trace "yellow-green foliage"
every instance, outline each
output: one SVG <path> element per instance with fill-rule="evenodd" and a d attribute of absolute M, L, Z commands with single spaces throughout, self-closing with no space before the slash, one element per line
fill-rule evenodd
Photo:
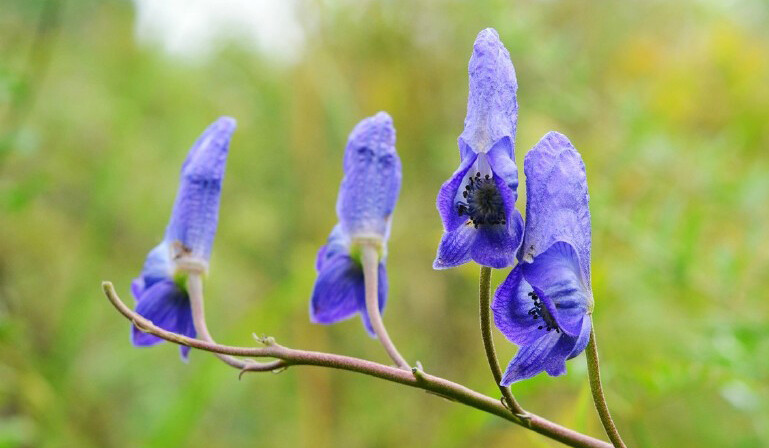
<path fill-rule="evenodd" d="M 626 441 L 633 447 L 757 447 L 769 445 L 769 37 L 769 5 L 764 1 L 717 1 L 581 2 L 437 1 L 299 2 L 302 19 L 310 25 L 304 56 L 294 65 L 281 64 L 230 43 L 206 62 L 181 61 L 135 42 L 130 1 L 63 1 L 59 27 L 44 36 L 51 58 L 44 77 L 27 78 L 30 58 L 41 2 L 6 0 L 0 8 L 0 447 L 401 447 L 552 446 L 556 444 L 488 415 L 416 391 L 347 373 L 298 366 L 278 375 L 248 375 L 243 380 L 213 357 L 194 352 L 188 366 L 179 361 L 176 347 L 131 348 L 128 325 L 100 294 L 100 280 L 112 280 L 128 303 L 130 280 L 139 273 L 145 254 L 161 239 L 176 191 L 179 167 L 190 145 L 207 124 L 223 113 L 238 118 L 223 194 L 220 225 L 206 288 L 209 327 L 221 342 L 250 346 L 252 332 L 274 336 L 281 344 L 353 355 L 388 362 L 380 346 L 365 334 L 358 320 L 324 328 L 308 322 L 308 300 L 314 277 L 315 253 L 336 221 L 334 208 L 346 136 L 358 119 L 386 109 L 394 118 L 405 179 L 389 246 L 390 297 L 384 318 L 393 339 L 408 360 L 489 394 L 498 394 L 486 365 L 478 331 L 476 267 L 437 272 L 430 267 L 442 227 L 433 203 L 438 188 L 456 166 L 467 91 L 467 62 L 475 34 L 487 25 L 497 28 L 517 67 L 520 109 L 516 160 L 549 129 L 566 133 L 585 158 L 592 202 L 594 315 L 609 402 Z M 583 357 L 570 361 L 566 378 L 538 377 L 513 387 L 524 407 L 596 437 L 603 434 L 589 398 Z M 500 359 L 507 363 L 516 349 L 496 334 Z"/>

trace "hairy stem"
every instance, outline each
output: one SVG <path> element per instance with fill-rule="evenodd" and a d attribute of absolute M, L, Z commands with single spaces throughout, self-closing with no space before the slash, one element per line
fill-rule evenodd
<path fill-rule="evenodd" d="M 205 317 L 202 280 L 201 274 L 194 272 L 190 272 L 187 277 L 187 291 L 189 296 L 194 326 L 199 338 L 205 341 L 216 344 L 208 329 Z M 240 369 L 266 370 L 268 371 L 283 367 L 284 363 L 280 360 L 264 363 L 251 360 L 243 360 L 229 355 L 218 353 L 214 355 L 230 366 Z"/>
<path fill-rule="evenodd" d="M 362 244 L 362 260 L 365 288 L 365 297 L 367 313 L 373 329 L 377 337 L 391 358 L 397 366 L 403 369 L 410 370 L 410 366 L 400 354 L 392 342 L 384 325 L 379 308 L 378 289 L 378 282 L 379 258 L 377 250 L 372 244 Z"/>
<path fill-rule="evenodd" d="M 516 414 L 523 417 L 527 416 L 526 412 L 515 399 L 509 387 L 503 386 L 500 384 L 502 380 L 502 374 L 496 354 L 492 335 L 490 317 L 490 291 L 491 267 L 481 266 L 479 286 L 479 308 L 481 332 L 487 359 L 496 385 L 498 386 L 510 410 Z"/>
<path fill-rule="evenodd" d="M 606 401 L 601 382 L 599 361 L 594 329 L 591 329 L 590 339 L 586 351 L 586 355 L 589 379 L 593 400 L 603 426 L 610 440 L 615 448 L 627 448 L 621 437 L 612 418 Z"/>
<path fill-rule="evenodd" d="M 227 346 L 191 338 L 161 329 L 145 318 L 134 312 L 119 299 L 111 282 L 105 282 L 101 285 L 107 297 L 118 311 L 141 330 L 171 342 L 215 353 L 237 356 L 275 358 L 284 364 L 272 369 L 264 369 L 260 367 L 246 367 L 243 371 L 271 371 L 291 365 L 308 365 L 325 367 L 355 372 L 420 389 L 433 393 L 500 417 L 570 446 L 578 448 L 611 448 L 610 444 L 559 425 L 534 414 L 530 414 L 524 419 L 512 413 L 497 400 L 445 379 L 425 373 L 415 368 L 410 371 L 352 357 L 327 353 L 292 349 L 278 345 L 270 338 L 264 338 L 265 347 L 252 348 Z"/>

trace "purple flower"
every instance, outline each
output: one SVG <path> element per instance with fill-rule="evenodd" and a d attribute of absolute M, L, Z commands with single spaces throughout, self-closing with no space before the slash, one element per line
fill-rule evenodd
<path fill-rule="evenodd" d="M 374 334 L 366 309 L 363 274 L 360 257 L 359 244 L 374 244 L 379 248 L 380 258 L 378 277 L 378 298 L 380 311 L 384 308 L 387 292 L 387 279 L 385 266 L 386 244 L 389 234 L 392 214 L 399 194 L 401 183 L 401 163 L 395 148 L 395 132 L 391 118 L 385 111 L 361 121 L 350 134 L 344 157 L 344 177 L 341 184 L 336 208 L 339 222 L 332 231 L 327 242 L 318 252 L 316 264 L 318 275 L 312 294 L 310 308 L 311 320 L 316 323 L 329 324 L 347 319 L 360 312 L 365 327 L 370 334 Z"/>
<path fill-rule="evenodd" d="M 505 385 L 534 376 L 544 370 L 551 376 L 566 374 L 565 361 L 578 355 L 585 349 L 590 335 L 593 298 L 590 283 L 590 262 L 591 232 L 586 175 L 582 158 L 565 136 L 551 131 L 527 155 L 524 162 L 527 190 L 526 223 L 524 241 L 520 254 L 520 261 L 496 292 L 492 306 L 496 325 L 510 341 L 521 347 L 507 368 L 501 383 Z"/>
<path fill-rule="evenodd" d="M 166 229 L 164 240 L 148 253 L 141 275 L 132 282 L 131 289 L 137 302 L 136 311 L 159 327 L 194 338 L 196 333 L 193 323 L 191 308 L 185 285 L 187 272 L 206 273 L 217 225 L 220 196 L 230 138 L 236 126 L 235 119 L 222 117 L 208 127 L 194 144 L 182 166 L 180 184 L 169 223 Z M 152 346 L 164 340 L 132 327 L 132 343 L 136 346 Z M 180 346 L 182 357 L 187 358 L 189 347 Z"/>
<path fill-rule="evenodd" d="M 521 242 L 523 230 L 523 221 L 519 212 L 515 209 L 518 181 L 517 167 L 514 161 L 514 144 L 518 107 L 516 97 L 517 83 L 512 62 L 496 31 L 490 28 L 480 32 L 476 39 L 469 65 L 470 88 L 464 130 L 458 140 L 461 161 L 459 167 L 449 180 L 442 185 L 437 198 L 437 206 L 443 222 L 444 232 L 433 267 L 439 269 L 454 267 L 472 260 L 482 265 L 499 268 L 513 265 Z"/>

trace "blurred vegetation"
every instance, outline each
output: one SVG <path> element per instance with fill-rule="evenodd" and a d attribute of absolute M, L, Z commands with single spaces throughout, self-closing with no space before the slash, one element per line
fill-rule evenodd
<path fill-rule="evenodd" d="M 309 324 L 307 312 L 315 252 L 335 222 L 334 208 L 346 135 L 360 118 L 385 109 L 395 118 L 405 182 L 393 227 L 389 259 L 391 294 L 384 321 L 403 354 L 432 372 L 495 395 L 477 329 L 477 266 L 437 273 L 430 268 L 442 227 L 433 203 L 438 186 L 454 171 L 467 93 L 466 65 L 476 32 L 493 25 L 509 49 L 518 73 L 520 111 L 517 160 L 549 129 L 567 133 L 587 162 L 593 216 L 595 319 L 608 398 L 626 441 L 632 446 L 760 447 L 769 445 L 769 123 L 769 5 L 766 1 L 528 2 L 299 1 L 308 42 L 296 64 L 282 64 L 229 43 L 207 61 L 182 61 L 134 41 L 132 3 L 125 1 L 69 1 L 54 13 L 59 19 L 41 23 L 42 1 L 3 0 L 0 10 L 0 447 L 176 447 L 245 446 L 380 447 L 557 446 L 552 442 L 491 416 L 419 392 L 348 373 L 298 367 L 277 375 L 251 375 L 238 382 L 236 373 L 209 356 L 194 352 L 188 365 L 179 361 L 176 347 L 131 348 L 128 325 L 100 295 L 99 281 L 111 279 L 129 303 L 128 285 L 163 232 L 176 190 L 178 170 L 189 146 L 208 123 L 224 113 L 237 118 L 207 294 L 210 328 L 223 343 L 251 345 L 251 332 L 275 336 L 282 344 L 387 361 L 382 349 L 364 334 L 358 319 L 329 327 Z M 538 377 L 513 387 L 523 406 L 590 435 L 603 436 L 589 397 L 584 359 L 569 361 L 569 374 L 561 378 Z M 516 350 L 497 333 L 499 355 L 506 363 Z"/>

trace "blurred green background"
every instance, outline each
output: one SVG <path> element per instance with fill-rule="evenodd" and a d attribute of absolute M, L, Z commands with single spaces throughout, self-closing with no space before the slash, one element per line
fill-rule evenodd
<path fill-rule="evenodd" d="M 364 334 L 358 318 L 329 328 L 308 322 L 308 297 L 314 281 L 314 255 L 336 221 L 334 208 L 346 136 L 359 119 L 385 109 L 394 117 L 404 172 L 403 188 L 394 221 L 389 256 L 391 292 L 385 319 L 392 337 L 408 360 L 420 360 L 427 370 L 496 397 L 478 334 L 476 265 L 438 273 L 430 267 L 442 229 L 434 204 L 436 190 L 455 168 L 467 92 L 467 63 L 477 31 L 495 26 L 510 52 L 518 74 L 520 109 L 517 160 L 549 129 L 566 133 L 581 152 L 587 165 L 593 221 L 593 286 L 596 299 L 595 322 L 609 403 L 628 444 L 647 447 L 760 447 L 769 445 L 769 9 L 768 1 L 527 2 L 291 1 L 304 40 L 295 57 L 283 58 L 240 39 L 228 39 L 203 58 L 168 54 L 158 43 L 136 41 L 134 4 L 127 1 L 54 1 L 2 0 L 0 7 L 0 447 L 392 447 L 557 447 L 556 443 L 497 418 L 421 392 L 354 374 L 307 367 L 243 377 L 206 354 L 194 352 L 188 365 L 179 361 L 177 347 L 131 348 L 128 325 L 100 294 L 100 281 L 110 279 L 130 304 L 129 281 L 138 274 L 147 251 L 161 239 L 175 194 L 180 163 L 197 135 L 220 114 L 237 117 L 207 293 L 209 325 L 220 342 L 252 346 L 251 333 L 268 334 L 288 346 L 341 353 L 387 362 L 383 349 Z M 565 378 L 536 377 L 513 388 L 525 408 L 595 437 L 603 435 L 589 396 L 584 356 L 569 362 Z M 500 359 L 507 364 L 516 348 L 496 334 Z"/>

